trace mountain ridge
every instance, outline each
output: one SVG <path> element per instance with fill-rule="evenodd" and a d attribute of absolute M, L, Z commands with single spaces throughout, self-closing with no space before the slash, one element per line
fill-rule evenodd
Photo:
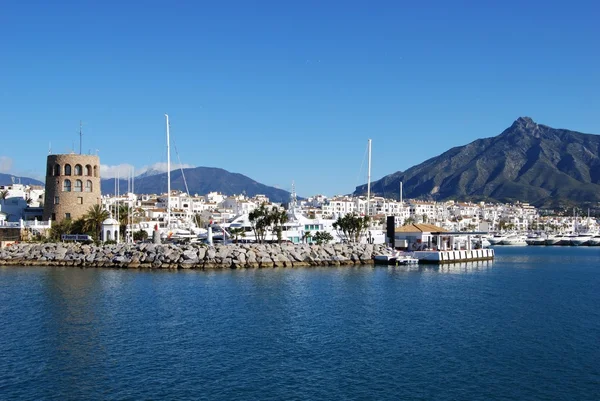
<path fill-rule="evenodd" d="M 555 129 L 545 125 L 536 123 L 529 117 L 519 117 L 511 126 L 495 137 L 478 139 L 466 145 L 454 147 L 442 153 L 404 171 L 397 171 L 370 184 L 373 194 L 397 193 L 401 180 L 407 197 L 437 200 L 459 199 L 466 200 L 486 200 L 504 202 L 521 201 L 540 206 L 559 206 L 573 203 L 600 202 L 600 136 L 562 129 Z M 354 194 L 358 195 L 366 193 L 366 184 L 356 187 Z"/>
<path fill-rule="evenodd" d="M 181 169 L 171 170 L 171 189 L 186 192 L 185 181 L 191 194 L 206 194 L 210 192 L 220 192 L 226 195 L 243 194 L 250 197 L 259 194 L 266 195 L 272 202 L 289 202 L 290 192 L 262 184 L 242 174 L 230 172 L 221 168 L 210 167 L 183 168 L 183 175 Z M 134 191 L 138 194 L 159 194 L 167 192 L 167 172 L 145 176 L 134 177 Z M 103 194 L 115 194 L 115 178 L 101 180 L 101 189 Z M 127 180 L 119 180 L 120 193 L 127 190 Z"/>
<path fill-rule="evenodd" d="M 28 177 L 22 177 L 11 174 L 0 173 L 0 185 L 4 185 L 4 186 L 13 184 L 12 178 L 14 177 L 15 181 L 14 184 L 33 185 L 40 185 L 44 187 L 45 183 L 35 179 Z"/>

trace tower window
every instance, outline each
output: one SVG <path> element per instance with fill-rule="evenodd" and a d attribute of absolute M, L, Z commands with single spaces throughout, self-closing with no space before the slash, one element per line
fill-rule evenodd
<path fill-rule="evenodd" d="M 77 192 L 82 192 L 82 186 L 83 188 L 82 181 L 80 180 L 76 180 L 75 182 L 75 186 L 74 191 Z"/>
<path fill-rule="evenodd" d="M 83 175 L 82 174 L 82 166 L 78 164 L 76 164 L 74 170 L 74 175 L 79 176 Z"/>
<path fill-rule="evenodd" d="M 71 165 L 69 164 L 65 164 L 64 170 L 64 174 L 68 176 L 70 176 L 72 173 L 71 169 Z"/>
<path fill-rule="evenodd" d="M 60 176 L 61 172 L 61 169 L 59 164 L 55 164 L 54 167 L 54 176 Z"/>
<path fill-rule="evenodd" d="M 85 192 L 92 192 L 92 182 L 89 180 L 86 181 Z"/>
<path fill-rule="evenodd" d="M 55 196 L 54 199 L 54 204 L 57 205 L 59 204 L 59 196 Z"/>
<path fill-rule="evenodd" d="M 71 192 L 71 181 L 68 179 L 66 179 L 63 184 L 63 191 L 66 192 Z"/>
<path fill-rule="evenodd" d="M 85 175 L 88 176 L 92 176 L 92 169 L 91 165 L 86 165 L 85 168 Z"/>

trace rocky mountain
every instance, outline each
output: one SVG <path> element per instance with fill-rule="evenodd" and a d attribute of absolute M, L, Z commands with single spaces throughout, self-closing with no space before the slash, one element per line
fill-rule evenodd
<path fill-rule="evenodd" d="M 568 206 L 576 204 L 594 204 L 600 201 L 600 135 L 585 134 L 564 129 L 556 129 L 534 122 L 531 118 L 521 117 L 499 135 L 491 138 L 479 139 L 467 145 L 453 148 L 438 156 L 430 159 L 403 172 L 399 171 L 389 175 L 371 184 L 372 193 L 399 198 L 399 184 L 403 181 L 404 197 L 438 200 L 482 200 L 506 202 L 519 201 L 528 202 L 537 206 Z M 354 195 L 366 194 L 366 184 L 356 188 Z"/>
<path fill-rule="evenodd" d="M 259 194 L 265 194 L 272 202 L 289 202 L 290 192 L 259 183 L 246 176 L 236 173 L 232 173 L 220 168 L 196 167 L 183 169 L 184 176 L 180 170 L 171 170 L 171 189 L 185 191 L 184 175 L 191 194 L 206 194 L 214 191 L 229 195 L 245 193 L 249 197 Z M 135 194 L 159 194 L 167 192 L 167 173 L 139 176 L 135 178 L 134 185 Z M 102 179 L 101 188 L 103 194 L 115 194 L 115 179 Z M 119 185 L 121 194 L 127 190 L 127 180 L 120 180 Z"/>
<path fill-rule="evenodd" d="M 0 185 L 10 185 L 14 183 L 18 184 L 29 185 L 39 185 L 43 186 L 46 184 L 36 179 L 25 177 L 20 177 L 8 174 L 0 173 Z"/>

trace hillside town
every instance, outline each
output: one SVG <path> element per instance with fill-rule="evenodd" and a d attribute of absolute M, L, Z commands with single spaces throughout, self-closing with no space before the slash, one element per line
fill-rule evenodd
<path fill-rule="evenodd" d="M 599 225 L 598 220 L 583 213 L 579 215 L 575 212 L 565 215 L 550 214 L 526 203 L 503 204 L 460 202 L 456 201 L 432 202 L 410 199 L 401 201 L 374 196 L 369 199 L 364 196 L 355 197 L 344 195 L 329 197 L 317 195 L 297 200 L 294 193 L 288 204 L 274 203 L 265 196 L 226 195 L 214 191 L 205 195 L 191 195 L 178 191 L 171 191 L 171 195 L 140 195 L 129 192 L 118 196 L 103 195 L 101 199 L 102 207 L 126 226 L 123 240 L 132 241 L 134 232 L 145 231 L 149 237 L 158 227 L 167 229 L 174 238 L 205 236 L 209 226 L 215 226 L 215 235 L 220 229 L 222 237 L 229 235 L 227 228 L 234 227 L 236 222 L 244 222 L 248 225 L 248 216 L 262 205 L 269 209 L 285 210 L 303 220 L 298 238 L 290 239 L 291 242 L 313 242 L 306 232 L 327 229 L 327 221 L 332 222 L 347 215 L 369 216 L 371 230 L 384 230 L 387 217 L 394 216 L 396 226 L 414 223 L 425 223 L 434 225 L 453 232 L 501 232 L 505 231 L 562 233 L 597 232 Z M 20 227 L 44 236 L 53 224 L 52 219 L 44 220 L 44 187 L 18 184 L 0 186 L 0 227 Z"/>

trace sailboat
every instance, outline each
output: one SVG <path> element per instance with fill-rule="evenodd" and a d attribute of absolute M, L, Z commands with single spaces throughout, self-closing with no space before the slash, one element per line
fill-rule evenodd
<path fill-rule="evenodd" d="M 368 161 L 367 184 L 367 196 L 365 216 L 368 217 L 371 215 L 370 205 L 371 189 L 371 172 L 372 150 L 372 140 L 368 138 Z M 367 242 L 365 243 L 378 244 L 385 243 L 385 231 L 381 229 L 369 229 L 367 232 L 360 240 L 361 243 Z"/>
<path fill-rule="evenodd" d="M 151 236 L 153 231 L 158 231 L 162 239 L 184 240 L 192 240 L 197 238 L 199 234 L 207 230 L 200 229 L 195 225 L 190 217 L 183 220 L 179 219 L 173 219 L 171 200 L 171 162 L 170 139 L 170 126 L 168 113 L 165 115 L 167 154 L 167 184 L 166 211 L 164 220 L 158 220 L 144 221 L 139 223 L 137 229 L 145 231 Z"/>

